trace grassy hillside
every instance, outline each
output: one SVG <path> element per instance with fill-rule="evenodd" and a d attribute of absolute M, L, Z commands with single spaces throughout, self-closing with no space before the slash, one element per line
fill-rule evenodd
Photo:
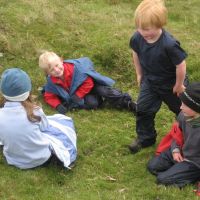
<path fill-rule="evenodd" d="M 140 1 L 135 0 L 43 0 L 0 0 L 0 73 L 7 68 L 15 66 L 26 70 L 31 77 L 33 85 L 33 90 L 43 104 L 44 111 L 48 114 L 56 113 L 49 106 L 45 105 L 37 89 L 44 84 L 45 80 L 44 74 L 38 68 L 38 56 L 42 50 L 50 50 L 54 51 L 64 58 L 77 58 L 83 56 L 88 56 L 94 61 L 97 71 L 114 78 L 117 82 L 116 86 L 129 93 L 136 99 L 138 91 L 135 79 L 135 73 L 131 61 L 131 52 L 129 48 L 129 40 L 134 30 L 133 17 L 135 8 Z M 23 171 L 7 165 L 1 153 L 0 156 L 0 199 L 5 200 L 104 200 L 140 200 L 197 199 L 192 191 L 194 187 L 190 185 L 182 190 L 172 187 L 156 186 L 154 177 L 147 172 L 146 165 L 149 158 L 154 154 L 155 146 L 144 150 L 135 155 L 131 155 L 126 146 L 135 136 L 135 118 L 129 112 L 106 108 L 98 111 L 77 111 L 68 113 L 74 120 L 78 136 L 78 157 L 75 168 L 70 171 L 64 170 L 54 165 L 46 167 Z M 187 67 L 191 82 L 200 80 L 200 74 L 198 69 L 200 65 L 200 48 L 199 35 L 200 25 L 199 0 L 167 0 L 166 4 L 169 11 L 169 19 L 166 29 L 181 41 L 182 46 L 188 52 Z M 164 105 L 157 115 L 156 126 L 159 134 L 157 143 L 170 127 L 174 117 Z"/>

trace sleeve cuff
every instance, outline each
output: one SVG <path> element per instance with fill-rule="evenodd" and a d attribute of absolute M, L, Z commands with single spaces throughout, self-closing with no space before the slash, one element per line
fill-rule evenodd
<path fill-rule="evenodd" d="M 172 150 L 172 153 L 180 153 L 180 149 L 178 148 L 176 148 Z"/>

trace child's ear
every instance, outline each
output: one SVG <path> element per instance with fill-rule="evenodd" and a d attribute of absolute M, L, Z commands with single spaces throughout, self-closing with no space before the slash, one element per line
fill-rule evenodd
<path fill-rule="evenodd" d="M 62 63 L 64 60 L 61 56 L 60 59 Z"/>

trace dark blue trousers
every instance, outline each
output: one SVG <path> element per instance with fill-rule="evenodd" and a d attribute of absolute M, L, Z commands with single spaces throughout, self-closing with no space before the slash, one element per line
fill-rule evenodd
<path fill-rule="evenodd" d="M 161 106 L 162 102 L 164 102 L 168 106 L 171 111 L 177 115 L 179 114 L 180 110 L 181 102 L 177 95 L 173 94 L 173 93 L 172 89 L 165 89 L 161 87 L 153 85 L 146 80 L 143 80 L 141 84 L 140 93 L 138 97 L 136 111 L 137 111 L 136 120 L 136 131 L 140 142 L 143 146 L 147 146 L 151 145 L 155 143 L 157 134 L 155 128 L 155 123 L 154 121 L 156 114 L 159 110 Z"/>
<path fill-rule="evenodd" d="M 95 83 L 94 87 L 90 93 L 84 97 L 85 107 L 87 109 L 93 109 L 97 108 L 102 105 L 103 102 L 107 102 L 114 107 L 119 108 L 128 108 L 128 102 L 132 101 L 132 99 L 130 95 L 126 93 L 123 93 L 119 90 L 118 89 L 107 86 L 101 85 L 97 83 Z"/>
<path fill-rule="evenodd" d="M 147 167 L 149 171 L 153 174 L 157 176 L 157 182 L 158 184 L 169 185 L 174 185 L 180 187 L 182 187 L 188 184 L 194 183 L 200 180 L 200 170 L 197 166 L 190 162 L 185 161 L 181 162 L 178 162 L 174 161 L 172 156 L 171 149 L 166 150 L 168 151 L 163 152 L 158 156 L 156 156 L 148 162 Z"/>

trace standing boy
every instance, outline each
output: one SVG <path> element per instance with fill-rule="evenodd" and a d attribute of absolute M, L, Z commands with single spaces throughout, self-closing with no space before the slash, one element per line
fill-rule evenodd
<path fill-rule="evenodd" d="M 130 45 L 133 51 L 133 62 L 135 67 L 138 85 L 141 86 L 136 108 L 137 113 L 136 120 L 136 127 L 137 137 L 129 147 L 130 151 L 134 153 L 138 152 L 141 148 L 147 147 L 153 145 L 156 141 L 157 134 L 154 125 L 154 119 L 161 106 L 162 102 L 166 103 L 170 110 L 177 115 L 179 114 L 181 102 L 178 97 L 180 93 L 184 91 L 184 82 L 186 75 L 186 66 L 185 59 L 187 55 L 184 50 L 180 47 L 180 43 L 167 32 L 163 28 L 167 20 L 167 10 L 162 0 L 143 0 L 136 9 L 135 14 L 135 25 L 137 30 L 131 38 Z"/>

